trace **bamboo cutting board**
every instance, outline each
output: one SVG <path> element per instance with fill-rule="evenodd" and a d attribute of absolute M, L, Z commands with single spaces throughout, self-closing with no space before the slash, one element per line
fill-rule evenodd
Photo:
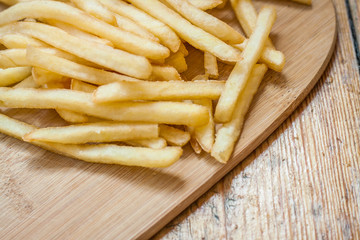
<path fill-rule="evenodd" d="M 309 92 L 323 72 L 330 58 L 334 47 L 336 32 L 336 19 L 331 0 L 313 0 L 313 7 L 306 6 L 286 1 L 256 1 L 257 8 L 268 3 L 276 7 L 279 16 L 272 32 L 272 38 L 277 48 L 285 53 L 288 61 L 282 73 L 268 72 L 253 102 L 245 124 L 243 133 L 231 160 L 225 165 L 220 164 L 206 154 L 196 155 L 187 146 L 181 160 L 168 169 L 149 169 L 109 165 L 91 164 L 64 157 L 0 134 L 0 239 L 116 239 L 149 238 L 220 179 L 250 153 L 285 120 Z M 63 124 L 52 110 L 33 111 L 29 110 L 3 110 L 5 114 L 38 126 L 50 126 Z M 185 77 L 190 77 L 203 73 L 203 62 L 201 53 L 189 47 L 191 53 L 187 59 L 190 69 Z M 213 13 L 238 28 L 235 17 L 230 8 L 222 10 L 214 10 Z M 221 78 L 225 79 L 232 68 L 221 64 Z"/>

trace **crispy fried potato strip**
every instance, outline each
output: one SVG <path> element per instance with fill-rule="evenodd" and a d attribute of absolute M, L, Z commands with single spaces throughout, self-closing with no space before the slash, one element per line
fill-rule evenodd
<path fill-rule="evenodd" d="M 31 1 L 29 2 L 19 3 L 0 12 L 0 25 L 4 25 L 13 22 L 26 18 L 33 18 L 37 19 L 41 18 L 48 19 L 53 19 L 70 24 L 76 24 L 78 28 L 98 36 L 109 40 L 114 43 L 115 46 L 126 51 L 153 59 L 162 59 L 167 57 L 170 53 L 167 48 L 156 42 L 138 36 L 104 22 L 90 15 L 86 14 L 82 11 L 65 3 L 54 1 Z"/>
<path fill-rule="evenodd" d="M 126 17 L 130 19 L 147 30 L 155 36 L 160 39 L 160 43 L 169 48 L 173 52 L 177 52 L 179 48 L 181 42 L 179 38 L 175 32 L 169 27 L 167 25 L 139 9 L 121 0 L 101 0 L 99 1 L 112 11 L 122 16 Z"/>
<path fill-rule="evenodd" d="M 64 89 L 15 89 L 3 87 L 0 90 L 0 106 L 14 108 L 21 108 L 54 109 L 59 108 L 74 111 L 101 118 L 110 120 L 126 122 L 137 122 L 160 123 L 180 125 L 199 126 L 206 124 L 209 120 L 208 111 L 205 107 L 194 104 L 179 102 L 128 102 L 109 104 L 96 104 L 92 102 L 92 94 L 76 91 Z"/>
<path fill-rule="evenodd" d="M 215 110 L 215 121 L 224 123 L 230 121 L 231 117 L 233 113 L 238 99 L 240 94 L 243 90 L 248 80 L 253 67 L 259 59 L 265 44 L 265 42 L 268 37 L 276 18 L 276 13 L 274 8 L 270 7 L 264 7 L 260 12 L 257 21 L 255 29 L 248 42 L 243 53 L 243 60 L 236 63 L 236 64 L 227 81 L 226 82 L 224 91 L 222 93 Z"/>
<path fill-rule="evenodd" d="M 252 100 L 260 84 L 263 77 L 267 70 L 267 66 L 263 64 L 261 65 L 255 65 L 251 73 L 250 79 L 246 85 L 244 90 L 238 101 L 233 115 L 231 120 L 223 125 L 217 132 L 215 142 L 211 150 L 211 154 L 214 158 L 220 162 L 225 163 L 228 161 L 233 151 L 236 142 L 240 135 L 244 121 L 246 113 L 247 113 Z"/>
<path fill-rule="evenodd" d="M 156 149 L 140 147 L 121 146 L 112 144 L 84 145 L 65 144 L 38 142 L 33 142 L 31 143 L 43 148 L 66 156 L 71 157 L 88 162 L 108 164 L 117 164 L 130 166 L 153 167 L 157 167 L 161 168 L 170 166 L 178 160 L 182 153 L 182 149 L 179 147 L 167 147 L 160 149 Z M 36 129 L 36 127 L 28 124 L 8 117 L 0 113 L 0 132 L 9 135 L 18 139 L 22 139 L 23 137 Z"/>
<path fill-rule="evenodd" d="M 235 62 L 241 60 L 241 56 L 239 52 L 235 49 L 229 45 L 212 35 L 208 33 L 200 28 L 193 25 L 188 21 L 182 17 L 180 15 L 157 0 L 149 0 L 145 1 L 141 0 L 127 0 L 137 7 L 143 10 L 153 16 L 157 18 L 165 23 L 175 30 L 180 37 L 196 48 L 204 51 L 208 51 L 220 59 L 224 61 L 231 62 Z"/>
<path fill-rule="evenodd" d="M 224 89 L 225 81 L 196 81 L 192 82 L 186 81 L 169 81 L 153 82 L 149 81 L 127 82 L 124 81 L 101 86 L 93 93 L 93 102 L 101 103 L 119 101 L 142 100 L 175 100 L 198 99 L 218 99 Z"/>
<path fill-rule="evenodd" d="M 23 22 L 10 24 L 0 28 L 0 32 L 10 32 L 15 30 L 21 33 L 28 34 L 49 44 L 55 47 L 68 52 L 92 62 L 110 69 L 134 77 L 147 79 L 151 74 L 151 65 L 145 57 L 139 56 L 117 49 L 112 48 L 108 46 L 89 41 L 75 37 L 58 28 L 39 23 Z"/>
<path fill-rule="evenodd" d="M 26 141 L 32 141 L 53 142 L 65 144 L 79 144 L 95 142 L 113 142 L 140 139 L 144 139 L 157 138 L 159 135 L 159 128 L 157 124 L 144 124 L 109 122 L 99 122 L 95 123 L 91 123 L 71 125 L 69 126 L 40 128 L 31 132 L 22 138 Z"/>

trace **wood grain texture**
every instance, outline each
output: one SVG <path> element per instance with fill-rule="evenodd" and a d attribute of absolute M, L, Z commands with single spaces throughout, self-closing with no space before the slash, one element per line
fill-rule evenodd
<path fill-rule="evenodd" d="M 334 54 L 324 74 L 306 99 L 284 123 L 242 163 L 156 235 L 153 239 L 360 239 L 360 233 L 360 80 L 345 1 L 334 0 L 338 23 L 338 39 Z"/>
<path fill-rule="evenodd" d="M 231 161 L 226 165 L 218 164 L 206 154 L 194 155 L 188 146 L 180 162 L 165 170 L 91 164 L 60 156 L 0 134 L 1 173 L 0 186 L 1 193 L 0 204 L 0 238 L 9 239 L 87 239 L 91 238 L 108 239 L 148 238 L 157 232 L 163 226 L 214 184 L 262 142 L 296 107 L 308 93 L 322 73 L 331 55 L 335 33 L 335 17 L 330 0 L 317 0 L 313 7 L 303 6 L 292 2 L 271 1 L 278 11 L 278 20 L 272 33 L 273 40 L 288 58 L 287 66 L 282 74 L 272 72 L 268 73 L 252 106 L 245 125 L 245 129 Z M 264 206 L 269 208 L 268 214 L 264 215 L 255 206 L 263 204 L 256 195 L 260 189 L 263 195 L 261 199 L 269 197 L 259 187 L 247 193 L 248 185 L 238 177 L 238 185 L 232 185 L 234 178 L 231 174 L 222 185 L 214 188 L 207 195 L 204 211 L 205 216 L 202 227 L 206 234 L 205 238 L 230 237 L 237 239 L 241 229 L 259 236 L 268 228 L 273 228 L 282 220 L 278 215 L 275 222 L 270 219 L 271 213 L 282 214 L 284 201 L 287 188 L 278 183 L 282 180 L 266 181 L 259 165 L 257 179 L 262 180 L 269 194 L 273 193 L 272 186 L 280 187 L 283 196 L 274 196 L 275 202 Z M 5 110 L 5 114 L 42 126 L 63 124 L 53 111 L 33 111 Z M 192 50 L 188 58 L 189 66 L 195 66 L 194 70 L 189 72 L 187 77 L 202 73 L 202 53 Z M 265 230 L 257 231 L 258 224 L 249 230 L 250 222 L 257 218 L 254 214 L 268 219 L 268 223 L 260 227 Z M 233 13 L 228 9 L 224 11 L 213 12 L 238 27 Z M 275 155 L 270 164 L 265 157 L 266 166 L 272 166 L 271 174 L 283 176 L 281 171 L 276 168 L 280 163 Z M 250 212 L 241 213 L 238 204 L 249 198 L 248 205 L 242 206 Z M 232 173 L 239 175 L 247 172 L 243 165 Z M 232 67 L 224 67 L 221 73 L 225 79 Z M 258 158 L 265 151 L 264 147 L 249 158 Z M 310 166 L 298 170 L 298 176 L 311 170 Z M 280 157 L 288 154 L 279 143 Z M 230 221 L 232 215 L 244 222 L 234 223 Z M 292 151 L 285 138 L 282 143 Z M 299 149 L 299 155 L 309 149 Z M 253 161 L 247 160 L 245 164 L 250 165 Z M 250 175 L 245 175 L 244 179 L 251 179 Z M 311 201 L 302 197 L 299 201 Z M 241 190 L 240 194 L 236 192 L 238 186 Z M 273 144 L 267 140 L 268 147 Z M 269 1 L 258 3 L 264 5 Z M 201 228 L 196 226 L 195 232 Z M 214 226 L 211 230 L 207 226 Z M 199 205 L 203 206 L 200 200 Z"/>

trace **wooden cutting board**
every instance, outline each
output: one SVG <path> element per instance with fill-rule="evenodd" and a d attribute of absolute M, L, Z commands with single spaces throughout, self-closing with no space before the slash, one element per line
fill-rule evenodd
<path fill-rule="evenodd" d="M 231 160 L 225 165 L 219 164 L 207 154 L 194 155 L 190 147 L 186 147 L 181 161 L 166 169 L 150 169 L 86 163 L 55 154 L 4 135 L 0 134 L 0 239 L 140 239 L 149 238 L 219 180 L 249 154 L 281 124 L 304 98 L 315 84 L 323 72 L 333 52 L 336 35 L 336 18 L 331 0 L 313 0 L 313 6 L 306 6 L 283 0 L 275 1 L 256 1 L 257 8 L 269 3 L 277 8 L 278 18 L 271 36 L 277 48 L 284 52 L 288 60 L 283 73 L 268 72 L 254 100 L 247 118 L 243 133 Z M 2 112 L 38 126 L 46 126 L 63 124 L 52 110 L 33 111 L 29 110 L 6 110 Z M 191 53 L 187 60 L 191 69 L 185 76 L 190 77 L 203 73 L 203 62 L 201 53 L 190 48 Z M 232 10 L 228 7 L 223 10 L 211 11 L 238 29 L 239 28 Z M 230 73 L 231 67 L 220 64 L 223 80 Z"/>

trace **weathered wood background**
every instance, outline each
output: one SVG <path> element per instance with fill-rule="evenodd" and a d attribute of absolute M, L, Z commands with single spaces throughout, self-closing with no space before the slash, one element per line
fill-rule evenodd
<path fill-rule="evenodd" d="M 287 121 L 245 160 L 216 185 L 158 233 L 153 239 L 305 239 L 360 239 L 360 81 L 359 72 L 360 4 L 358 0 L 333 0 L 336 9 L 338 25 L 338 37 L 336 49 L 327 69 L 312 92 Z"/>

